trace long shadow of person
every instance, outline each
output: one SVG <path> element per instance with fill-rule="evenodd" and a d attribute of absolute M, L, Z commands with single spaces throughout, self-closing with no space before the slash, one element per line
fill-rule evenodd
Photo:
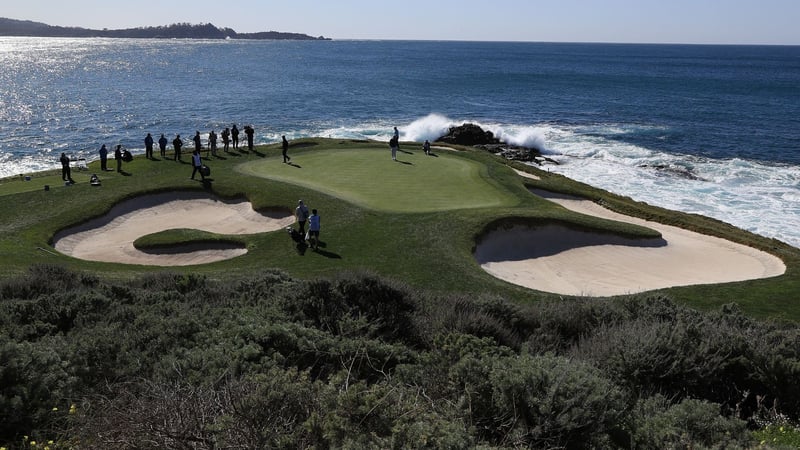
<path fill-rule="evenodd" d="M 321 255 L 331 259 L 342 259 L 342 257 L 335 253 L 324 250 L 322 249 L 327 247 L 326 243 L 322 241 L 317 241 L 317 248 L 313 249 L 313 252 Z"/>
<path fill-rule="evenodd" d="M 296 168 L 302 168 L 299 164 L 291 162 L 289 162 L 285 164 L 292 166 Z"/>
<path fill-rule="evenodd" d="M 396 162 L 406 165 L 413 165 L 413 163 L 405 161 L 403 161 L 398 159 Z"/>

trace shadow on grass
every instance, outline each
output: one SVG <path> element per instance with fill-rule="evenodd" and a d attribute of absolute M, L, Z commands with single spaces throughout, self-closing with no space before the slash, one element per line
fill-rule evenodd
<path fill-rule="evenodd" d="M 413 165 L 413 163 L 405 161 L 399 160 L 400 159 L 396 160 L 396 162 L 406 165 Z"/>
<path fill-rule="evenodd" d="M 316 249 L 312 249 L 313 252 L 330 259 L 342 259 L 342 257 L 335 253 L 321 249 L 328 246 L 325 242 L 319 241 Z"/>

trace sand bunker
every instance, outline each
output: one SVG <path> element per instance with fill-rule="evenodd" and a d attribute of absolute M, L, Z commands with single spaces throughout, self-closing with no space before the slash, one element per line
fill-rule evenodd
<path fill-rule="evenodd" d="M 142 236 L 171 229 L 193 229 L 228 235 L 252 234 L 279 230 L 294 223 L 294 217 L 288 212 L 269 214 L 263 214 L 253 210 L 251 204 L 245 201 L 232 202 L 211 198 L 207 193 L 172 192 L 140 197 L 120 203 L 104 216 L 72 228 L 61 231 L 53 238 L 56 250 L 76 258 L 94 261 L 163 266 L 177 266 L 203 264 L 232 258 L 247 253 L 245 248 L 217 246 L 217 248 L 172 250 L 161 253 L 140 251 L 133 246 L 133 242 Z"/>
<path fill-rule="evenodd" d="M 787 268 L 780 259 L 767 253 L 722 239 L 615 213 L 587 200 L 540 191 L 531 191 L 574 211 L 618 221 L 634 223 L 659 231 L 664 239 L 644 240 L 627 239 L 606 234 L 575 230 L 556 225 L 548 225 L 534 228 L 517 226 L 507 230 L 498 230 L 489 234 L 478 246 L 475 256 L 481 267 L 489 273 L 508 282 L 542 291 L 565 295 L 596 296 L 620 295 L 676 286 L 721 283 L 772 277 L 783 274 Z"/>

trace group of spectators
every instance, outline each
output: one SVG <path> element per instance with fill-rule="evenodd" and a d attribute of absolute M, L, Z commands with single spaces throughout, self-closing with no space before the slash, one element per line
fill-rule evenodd
<path fill-rule="evenodd" d="M 144 137 L 145 151 L 145 158 L 154 160 L 154 150 L 156 143 L 160 151 L 160 155 L 163 159 L 167 159 L 167 149 L 170 142 L 163 132 L 157 142 L 150 132 Z M 239 150 L 239 141 L 240 131 L 235 123 L 230 127 L 226 127 L 220 134 L 224 153 L 232 150 Z M 202 165 L 200 157 L 200 152 L 203 148 L 202 138 L 198 130 L 192 139 L 194 149 L 191 160 L 196 173 Z M 117 145 L 114 151 L 114 158 L 116 162 L 116 171 L 122 173 L 122 162 L 131 160 L 133 155 L 121 145 Z M 175 137 L 171 142 L 173 151 L 172 160 L 177 161 L 182 161 L 184 143 L 179 133 Z M 211 156 L 218 157 L 217 150 L 218 134 L 212 129 L 207 138 L 207 148 Z M 62 166 L 62 178 L 66 181 L 73 182 L 70 175 L 69 158 L 63 152 L 60 159 Z M 250 125 L 245 125 L 243 129 L 247 142 L 247 149 L 252 152 L 254 147 L 254 128 Z M 104 143 L 99 150 L 100 162 L 102 171 L 109 171 L 107 165 L 109 153 L 108 147 Z M 194 171 L 191 178 L 194 179 Z"/>
<path fill-rule="evenodd" d="M 207 148 L 211 156 L 217 157 L 217 146 L 218 138 L 221 138 L 224 152 L 228 152 L 232 149 L 239 150 L 239 139 L 240 131 L 235 123 L 231 127 L 227 127 L 217 135 L 216 131 L 212 129 L 208 135 L 207 140 Z M 172 141 L 173 155 L 173 161 L 181 161 L 182 151 L 184 144 L 180 134 L 177 134 Z M 147 159 L 153 159 L 154 145 L 157 143 L 149 132 L 144 140 L 145 146 L 145 155 Z M 253 151 L 254 143 L 254 128 L 250 125 L 245 125 L 243 130 L 246 136 L 248 151 Z M 157 142 L 160 152 L 161 158 L 166 158 L 167 147 L 169 142 L 163 132 Z M 197 131 L 192 139 L 195 151 L 200 152 L 203 148 L 202 138 L 199 131 Z"/>

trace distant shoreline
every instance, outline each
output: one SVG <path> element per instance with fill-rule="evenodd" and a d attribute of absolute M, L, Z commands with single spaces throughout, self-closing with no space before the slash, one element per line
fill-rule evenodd
<path fill-rule="evenodd" d="M 221 28 L 211 24 L 197 24 L 179 23 L 163 26 L 147 27 L 111 30 L 107 29 L 100 30 L 75 27 L 69 27 L 53 26 L 38 22 L 5 18 L 0 18 L 0 36 L 33 37 L 110 38 L 170 39 L 174 39 L 267 40 L 332 40 L 323 36 L 315 37 L 300 33 L 270 31 L 251 33 L 239 33 L 230 28 Z"/>

